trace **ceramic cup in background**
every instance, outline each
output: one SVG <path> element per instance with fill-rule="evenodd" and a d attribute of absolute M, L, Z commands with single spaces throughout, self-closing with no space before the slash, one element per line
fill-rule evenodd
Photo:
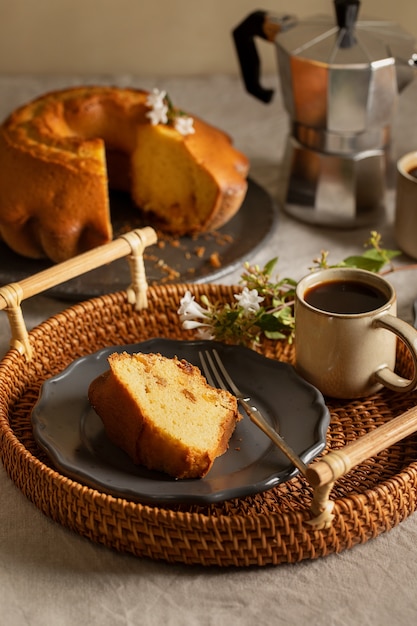
<path fill-rule="evenodd" d="M 397 180 L 396 197 L 395 220 L 395 237 L 398 244 L 402 251 L 413 258 L 417 260 L 417 151 L 406 154 L 397 162 Z"/>
<path fill-rule="evenodd" d="M 332 268 L 315 271 L 303 278 L 297 285 L 295 308 L 295 335 L 296 369 L 307 380 L 314 385 L 325 395 L 337 398 L 351 399 L 369 395 L 385 386 L 395 391 L 409 391 L 417 387 L 417 331 L 410 325 L 396 317 L 396 294 L 390 283 L 377 274 L 363 270 L 351 268 Z M 397 337 L 405 343 L 412 356 L 414 367 L 413 379 L 409 380 L 394 373 Z"/>

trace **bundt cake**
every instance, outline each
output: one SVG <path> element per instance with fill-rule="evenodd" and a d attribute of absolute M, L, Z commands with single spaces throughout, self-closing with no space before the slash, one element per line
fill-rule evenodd
<path fill-rule="evenodd" d="M 19 108 L 6 119 L 0 128 L 0 236 L 11 249 L 22 255 L 33 258 L 47 257 L 56 263 L 112 240 L 108 187 L 129 191 L 133 201 L 161 229 L 178 236 L 216 230 L 231 219 L 241 206 L 247 189 L 248 159 L 233 147 L 230 138 L 223 132 L 197 118 L 185 117 L 170 105 L 170 109 L 181 122 L 193 120 L 193 126 L 170 123 L 170 116 L 164 118 L 152 116 L 152 94 L 142 90 L 95 86 L 68 88 L 46 94 Z"/>
<path fill-rule="evenodd" d="M 186 361 L 175 358 L 171 359 L 158 354 L 135 353 L 131 355 L 124 352 L 111 354 L 108 358 L 110 369 L 92 381 L 88 391 L 90 403 L 102 420 L 108 439 L 126 452 L 135 463 L 143 465 L 150 469 L 164 472 L 176 478 L 200 478 L 207 474 L 217 457 L 225 452 L 239 416 L 236 398 L 227 392 L 210 386 L 197 368 Z"/>

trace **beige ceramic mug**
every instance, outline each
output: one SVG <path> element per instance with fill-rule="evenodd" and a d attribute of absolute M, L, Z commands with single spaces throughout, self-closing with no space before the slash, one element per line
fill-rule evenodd
<path fill-rule="evenodd" d="M 396 197 L 395 220 L 394 228 L 396 241 L 403 252 L 417 260 L 417 151 L 406 154 L 397 162 L 397 180 Z"/>
<path fill-rule="evenodd" d="M 351 399 L 369 395 L 385 386 L 395 391 L 410 391 L 417 386 L 417 331 L 410 325 L 396 317 L 396 294 L 390 283 L 377 274 L 363 270 L 351 268 L 330 268 L 313 272 L 302 279 L 297 285 L 295 308 L 295 334 L 296 368 L 300 375 L 317 387 L 325 395 L 338 398 Z M 413 378 L 409 381 L 393 372 L 395 367 L 397 336 L 405 343 L 411 354 L 414 366 Z"/>

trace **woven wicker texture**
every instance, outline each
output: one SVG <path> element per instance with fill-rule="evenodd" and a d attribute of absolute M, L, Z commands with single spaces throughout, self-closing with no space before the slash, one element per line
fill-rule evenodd
<path fill-rule="evenodd" d="M 143 505 L 107 495 L 71 480 L 55 471 L 46 455 L 39 450 L 32 436 L 31 413 L 43 380 L 61 371 L 75 359 L 110 345 L 133 343 L 156 337 L 191 339 L 193 335 L 181 329 L 176 311 L 183 293 L 188 289 L 198 297 L 205 292 L 212 301 L 231 301 L 237 287 L 214 285 L 170 285 L 150 287 L 148 309 L 138 312 L 128 303 L 124 292 L 108 295 L 76 305 L 49 319 L 29 333 L 34 358 L 29 363 L 13 349 L 9 351 L 0 364 L 0 447 L 2 460 L 8 474 L 18 487 L 43 513 L 64 526 L 97 543 L 139 556 L 179 563 L 226 566 L 241 566 L 279 564 L 321 557 L 367 541 L 394 527 L 415 510 L 417 496 L 417 436 L 413 435 L 363 463 L 337 481 L 331 495 L 335 502 L 335 518 L 332 527 L 326 530 L 314 530 L 307 523 L 313 490 L 304 478 L 296 478 L 264 493 L 202 507 L 179 505 L 171 508 Z M 413 406 L 417 400 L 416 392 L 404 395 L 383 391 L 363 401 L 328 401 L 331 417 L 328 439 L 328 449 L 340 448 Z M 293 348 L 284 342 L 266 342 L 260 350 L 267 357 L 293 362 Z M 398 352 L 398 370 L 406 376 L 412 367 L 401 345 Z"/>

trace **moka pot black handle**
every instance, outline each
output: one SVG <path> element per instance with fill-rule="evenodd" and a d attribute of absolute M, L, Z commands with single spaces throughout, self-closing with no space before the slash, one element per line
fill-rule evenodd
<path fill-rule="evenodd" d="M 263 27 L 268 13 L 258 10 L 247 16 L 232 32 L 241 72 L 245 87 L 249 93 L 265 103 L 269 103 L 272 99 L 274 91 L 270 89 L 264 89 L 260 82 L 260 75 L 261 71 L 260 60 L 255 43 L 255 37 L 257 36 L 266 40 L 268 39 L 264 32 Z"/>
<path fill-rule="evenodd" d="M 246 89 L 249 93 L 265 103 L 269 103 L 273 96 L 274 90 L 263 88 L 260 81 L 261 68 L 259 55 L 255 43 L 255 37 L 259 37 L 270 42 L 274 42 L 276 37 L 279 33 L 287 30 L 296 25 L 297 19 L 292 15 L 286 14 L 278 15 L 274 15 L 265 11 L 259 10 L 248 15 L 233 31 L 233 37 L 239 61 L 242 76 Z"/>

